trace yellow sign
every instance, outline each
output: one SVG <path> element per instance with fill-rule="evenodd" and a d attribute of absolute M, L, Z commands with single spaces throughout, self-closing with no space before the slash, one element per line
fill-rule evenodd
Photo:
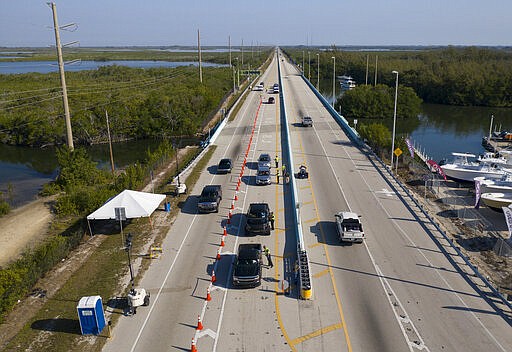
<path fill-rule="evenodd" d="M 394 154 L 398 157 L 403 153 L 401 149 L 400 148 L 397 148 L 394 150 Z"/>

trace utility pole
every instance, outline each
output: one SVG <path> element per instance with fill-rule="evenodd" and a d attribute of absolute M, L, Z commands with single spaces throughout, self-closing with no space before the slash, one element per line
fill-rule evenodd
<path fill-rule="evenodd" d="M 243 39 L 242 37 L 241 44 L 241 67 L 243 70 L 244 60 L 244 46 Z"/>
<path fill-rule="evenodd" d="M 367 54 L 366 67 L 365 85 L 368 85 L 368 76 L 369 60 L 369 54 Z"/>
<path fill-rule="evenodd" d="M 67 143 L 68 147 L 72 152 L 74 149 L 72 131 L 70 117 L 69 105 L 68 102 L 67 91 L 62 53 L 62 49 L 60 39 L 58 20 L 57 15 L 56 4 L 52 2 L 47 4 L 51 6 L 53 17 L 56 45 L 58 58 L 58 62 L 62 91 L 63 104 L 65 116 L 66 129 Z"/>
<path fill-rule="evenodd" d="M 374 84 L 376 87 L 377 83 L 377 73 L 378 59 L 378 55 L 376 55 L 375 68 L 375 73 Z"/>
<path fill-rule="evenodd" d="M 198 49 L 199 67 L 199 73 L 200 83 L 204 82 L 203 81 L 202 74 L 201 57 L 200 37 L 200 32 L 198 28 L 197 34 L 198 32 Z"/>
<path fill-rule="evenodd" d="M 232 61 L 231 46 L 230 36 L 228 36 L 228 40 L 229 60 L 229 66 L 231 69 L 232 65 Z"/>
<path fill-rule="evenodd" d="M 112 144 L 109 126 L 109 122 L 108 113 L 106 109 L 105 114 L 106 112 L 106 117 L 107 129 L 109 145 L 110 154 L 111 170 L 113 175 L 115 175 L 115 168 L 113 156 Z"/>
<path fill-rule="evenodd" d="M 308 51 L 308 81 L 312 80 L 311 79 L 311 75 L 310 77 L 311 71 L 311 66 L 310 51 Z"/>

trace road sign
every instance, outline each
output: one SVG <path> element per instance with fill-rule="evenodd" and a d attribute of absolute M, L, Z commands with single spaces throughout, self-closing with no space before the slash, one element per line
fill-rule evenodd
<path fill-rule="evenodd" d="M 115 219 L 119 221 L 126 221 L 126 214 L 125 207 L 116 207 L 115 209 L 114 207 L 115 213 Z"/>
<path fill-rule="evenodd" d="M 398 157 L 404 152 L 399 148 L 397 148 L 394 150 L 394 154 Z"/>

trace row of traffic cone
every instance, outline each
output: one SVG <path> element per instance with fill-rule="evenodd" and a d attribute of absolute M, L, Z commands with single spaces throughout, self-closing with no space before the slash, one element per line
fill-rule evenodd
<path fill-rule="evenodd" d="M 238 179 L 235 194 L 233 201 L 229 210 L 227 222 L 229 225 L 232 217 L 232 212 L 234 209 L 234 202 L 238 200 L 238 192 L 240 188 L 241 180 L 243 176 L 245 169 L 246 164 L 256 125 L 258 115 L 261 105 L 261 99 L 260 103 L 257 109 L 256 115 L 251 132 L 251 136 L 249 142 L 244 158 L 241 171 Z M 227 230 L 224 226 L 220 245 L 217 252 L 216 260 L 221 260 L 221 248 L 225 246 L 225 239 L 227 235 Z M 204 329 L 200 315 L 198 315 L 198 322 L 196 327 L 196 331 L 200 331 Z M 192 338 L 191 347 L 191 352 L 198 352 L 197 350 L 195 338 Z M 208 287 L 206 296 L 205 301 L 211 301 L 212 297 L 211 296 L 210 287 Z M 212 284 L 216 282 L 216 277 L 214 269 L 212 269 L 211 282 Z"/>

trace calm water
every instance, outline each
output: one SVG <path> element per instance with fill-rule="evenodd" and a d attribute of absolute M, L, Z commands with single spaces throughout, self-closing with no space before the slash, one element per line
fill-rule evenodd
<path fill-rule="evenodd" d="M 433 104 L 422 104 L 420 115 L 415 119 L 397 119 L 396 128 L 397 136 L 408 136 L 418 145 L 434 160 L 438 161 L 446 158 L 451 159 L 451 152 L 464 152 L 480 154 L 485 151 L 481 144 L 482 137 L 488 135 L 490 125 L 491 115 L 494 115 L 493 130 L 505 130 L 512 131 L 512 108 L 466 107 L 452 106 Z M 332 98 L 332 81 L 320 81 L 320 87 L 322 94 L 329 102 Z M 380 122 L 392 130 L 393 122 L 392 115 L 390 119 L 379 120 L 358 118 L 358 124 Z M 348 119 L 349 123 L 353 126 L 353 119 Z M 335 87 L 339 94 L 339 86 Z M 316 82 L 312 76 L 312 82 Z"/>
<path fill-rule="evenodd" d="M 413 141 L 418 144 L 436 161 L 445 158 L 449 158 L 451 152 L 469 152 L 477 154 L 483 152 L 481 144 L 481 138 L 489 133 L 490 116 L 494 115 L 494 124 L 496 129 L 512 131 L 512 109 L 487 108 L 479 107 L 459 107 L 429 104 L 423 104 L 421 114 L 415 119 L 397 120 L 396 129 L 398 136 L 410 136 Z M 9 190 L 13 197 L 11 203 L 16 206 L 26 203 L 35 197 L 43 184 L 53 180 L 57 174 L 57 164 L 54 148 L 36 149 L 8 146 L 0 144 L 0 191 L 5 193 Z M 122 167 L 145 158 L 145 153 L 148 148 L 154 149 L 158 142 L 146 141 L 133 141 L 125 143 L 116 143 L 113 148 L 116 167 Z M 89 153 L 94 161 L 98 163 L 101 168 L 109 169 L 109 158 L 108 145 L 98 145 L 87 148 Z M 388 119 L 378 120 L 392 129 L 392 116 Z M 326 85 L 325 95 L 328 99 L 332 89 L 332 85 Z M 362 123 L 375 122 L 375 120 L 358 119 L 358 126 Z M 349 118 L 349 124 L 354 122 Z"/>
<path fill-rule="evenodd" d="M 198 62 L 176 62 L 158 61 L 126 60 L 114 60 L 110 61 L 82 61 L 78 63 L 65 65 L 65 71 L 73 71 L 92 70 L 102 66 L 117 65 L 138 68 L 146 68 L 165 67 L 172 68 L 180 66 L 188 66 L 190 65 L 197 66 Z M 58 72 L 58 67 L 56 61 L 18 61 L 16 62 L 0 62 L 0 74 L 18 74 L 34 72 L 41 73 Z M 213 67 L 228 66 L 217 64 L 204 62 L 202 67 L 215 66 Z"/>
<path fill-rule="evenodd" d="M 57 175 L 57 162 L 54 148 L 45 148 L 43 149 L 11 146 L 0 144 L 0 190 L 13 206 L 18 206 L 28 202 L 33 199 L 41 189 L 42 185 L 55 179 Z M 116 168 L 121 168 L 132 163 L 144 160 L 148 149 L 154 150 L 158 144 L 158 141 L 145 140 L 140 141 L 133 141 L 113 144 L 113 150 L 114 160 Z M 105 169 L 110 169 L 110 164 L 109 149 L 107 144 L 86 147 L 88 153 L 95 162 L 97 162 L 99 167 Z"/>

